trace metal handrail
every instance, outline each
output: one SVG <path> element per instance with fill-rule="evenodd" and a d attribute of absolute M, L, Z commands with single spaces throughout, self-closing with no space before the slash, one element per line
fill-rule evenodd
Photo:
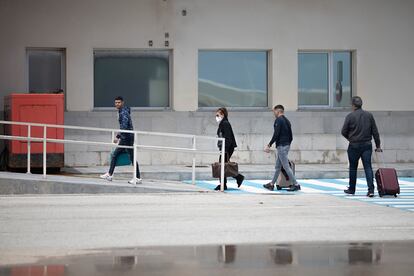
<path fill-rule="evenodd" d="M 134 168 L 133 175 L 134 179 L 137 168 L 137 148 L 152 150 L 172 151 L 181 152 L 193 152 L 192 169 L 192 183 L 195 184 L 195 167 L 196 161 L 195 154 L 217 154 L 217 151 L 206 151 L 198 150 L 196 141 L 201 139 L 208 140 L 222 141 L 222 147 L 220 152 L 221 156 L 221 165 L 220 190 L 224 192 L 224 175 L 225 153 L 225 138 L 203 136 L 187 134 L 170 133 L 115 129 L 88 127 L 65 125 L 47 124 L 27 122 L 7 121 L 0 120 L 0 124 L 7 125 L 11 125 L 28 126 L 27 136 L 0 135 L 0 139 L 9 140 L 27 141 L 27 173 L 31 173 L 31 142 L 43 142 L 43 177 L 47 178 L 47 167 L 46 163 L 47 143 L 77 144 L 115 147 L 133 149 L 134 151 L 134 159 L 133 164 Z M 110 132 L 112 136 L 112 140 L 110 143 L 106 142 L 88 141 L 64 139 L 47 138 L 47 128 L 54 128 L 80 130 L 102 132 Z M 138 134 L 179 138 L 192 138 L 192 148 L 141 145 L 137 143 Z M 134 134 L 134 142 L 133 146 L 119 145 L 113 142 L 115 137 L 115 133 L 129 133 Z M 31 132 L 32 127 L 43 127 L 43 137 L 32 137 Z"/>

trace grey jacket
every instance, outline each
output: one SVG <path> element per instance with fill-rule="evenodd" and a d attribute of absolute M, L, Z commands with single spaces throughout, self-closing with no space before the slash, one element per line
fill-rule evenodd
<path fill-rule="evenodd" d="M 358 144 L 371 142 L 373 136 L 377 148 L 381 147 L 379 134 L 374 117 L 370 112 L 365 111 L 361 109 L 358 109 L 353 112 L 347 115 L 342 130 L 342 135 L 352 144 Z"/>

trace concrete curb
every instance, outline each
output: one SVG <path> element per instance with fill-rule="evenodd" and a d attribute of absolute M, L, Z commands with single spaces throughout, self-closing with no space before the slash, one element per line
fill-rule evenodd
<path fill-rule="evenodd" d="M 100 179 L 94 179 L 81 177 L 61 176 L 50 175 L 47 179 L 43 179 L 40 175 L 30 175 L 15 173 L 6 173 L 2 172 L 0 175 L 0 194 L 5 195 L 38 194 L 94 194 L 117 193 L 170 193 L 207 192 L 207 190 L 195 186 L 182 183 L 151 181 L 146 181 L 142 184 L 136 185 L 135 187 L 129 184 L 124 184 L 128 181 L 117 180 L 110 183 Z"/>

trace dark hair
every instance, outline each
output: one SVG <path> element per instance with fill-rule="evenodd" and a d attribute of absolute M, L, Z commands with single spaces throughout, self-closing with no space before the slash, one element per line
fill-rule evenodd
<path fill-rule="evenodd" d="M 276 105 L 276 107 L 275 105 L 273 109 L 276 110 L 278 109 L 284 111 L 284 109 L 283 105 Z"/>
<path fill-rule="evenodd" d="M 124 101 L 123 98 L 124 97 L 118 96 L 113 100 L 118 101 Z"/>
<path fill-rule="evenodd" d="M 225 118 L 229 117 L 228 116 L 228 112 L 226 108 L 225 107 L 221 107 L 217 109 L 216 112 L 219 112 L 224 115 Z"/>
<path fill-rule="evenodd" d="M 361 108 L 363 104 L 361 97 L 357 96 L 353 96 L 355 97 L 352 97 L 352 105 L 356 107 L 357 108 Z"/>

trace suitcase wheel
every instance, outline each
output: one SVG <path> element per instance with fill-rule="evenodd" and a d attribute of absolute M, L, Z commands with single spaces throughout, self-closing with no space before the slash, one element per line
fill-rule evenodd
<path fill-rule="evenodd" d="M 282 190 L 282 187 L 278 185 L 276 185 L 277 190 Z"/>
<path fill-rule="evenodd" d="M 396 194 L 393 196 L 396 198 L 399 196 Z"/>

